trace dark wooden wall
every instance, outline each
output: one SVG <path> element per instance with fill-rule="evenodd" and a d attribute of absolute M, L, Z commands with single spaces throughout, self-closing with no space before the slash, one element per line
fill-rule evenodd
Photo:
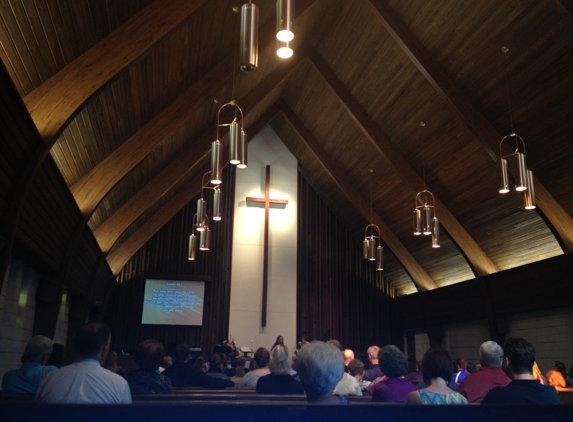
<path fill-rule="evenodd" d="M 230 294 L 231 254 L 233 225 L 235 168 L 231 169 L 225 168 L 223 184 L 224 190 L 223 219 L 219 222 L 210 222 L 211 234 L 211 249 L 207 252 L 197 250 L 197 258 L 194 262 L 187 259 L 189 236 L 193 230 L 193 217 L 196 212 L 196 205 L 199 194 L 192 200 L 133 256 L 118 276 L 118 282 L 113 297 L 113 308 L 107 320 L 112 329 L 113 341 L 112 347 L 133 347 L 143 340 L 149 338 L 157 339 L 166 346 L 183 342 L 193 347 L 201 347 L 205 353 L 211 353 L 215 345 L 228 338 L 228 329 Z M 207 277 L 204 304 L 203 327 L 189 326 L 141 325 L 141 317 L 145 275 L 161 275 L 189 277 L 195 276 Z M 212 191 L 205 189 L 205 198 L 209 200 Z"/>
<path fill-rule="evenodd" d="M 327 340 L 333 338 L 340 340 L 344 348 L 363 351 L 373 344 L 384 345 L 392 342 L 402 347 L 400 335 L 394 329 L 395 325 L 390 310 L 391 299 L 396 295 L 382 272 L 377 271 L 373 263 L 362 259 L 362 247 L 363 233 L 350 233 L 312 188 L 299 171 L 298 264 L 297 311 L 297 337 L 309 340 Z"/>

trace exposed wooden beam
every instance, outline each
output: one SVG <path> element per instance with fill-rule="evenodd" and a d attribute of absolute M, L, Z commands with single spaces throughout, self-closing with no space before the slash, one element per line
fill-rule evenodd
<path fill-rule="evenodd" d="M 380 155 L 385 157 L 408 187 L 414 196 L 426 187 L 423 180 L 410 165 L 404 157 L 394 146 L 389 138 L 381 131 L 373 120 L 329 67 L 319 56 L 315 50 L 311 50 L 308 57 L 354 121 Z M 440 221 L 447 230 L 449 235 L 463 252 L 476 276 L 481 276 L 497 272 L 498 268 L 490 259 L 443 203 L 434 192 L 435 205 L 437 206 Z"/>
<path fill-rule="evenodd" d="M 455 110 L 465 123 L 469 130 L 475 135 L 495 163 L 499 161 L 499 144 L 501 137 L 493 126 L 474 104 L 471 99 L 456 83 L 449 74 L 445 71 L 393 10 L 388 6 L 384 0 L 368 0 L 367 2 L 371 9 L 381 20 L 385 28 L 418 69 L 442 98 Z M 568 252 L 573 251 L 573 220 L 563 208 L 553 197 L 534 175 L 534 182 L 537 206 L 541 208 L 547 219 L 553 227 L 553 231 L 559 235 Z M 507 145 L 507 154 L 512 153 Z"/>
<path fill-rule="evenodd" d="M 65 127 L 73 118 L 90 97 L 107 84 L 122 71 L 133 63 L 205 4 L 207 0 L 156 0 L 127 22 L 52 77 L 25 97 L 24 101 L 45 143 L 51 146 Z"/>
<path fill-rule="evenodd" d="M 286 103 L 284 100 L 279 100 L 278 105 L 281 111 L 305 144 L 324 168 L 338 187 L 363 216 L 367 220 L 371 220 L 371 209 L 369 204 L 363 200 L 356 190 L 351 182 L 328 155 L 319 142 L 310 131 Z M 379 226 L 381 237 L 401 263 L 409 274 L 416 285 L 419 291 L 427 291 L 438 287 L 433 280 L 424 270 L 411 255 L 399 240 L 395 236 L 390 229 L 376 213 L 372 213 L 373 223 Z"/>
<path fill-rule="evenodd" d="M 193 156 L 197 161 L 210 152 L 211 142 L 207 138 L 199 143 L 194 143 L 184 154 L 180 154 L 171 164 L 128 201 L 93 232 L 103 252 L 108 253 L 121 234 L 156 200 L 163 195 L 191 170 L 189 163 L 193 161 Z M 283 66 L 277 68 L 261 81 L 254 90 L 238 101 L 243 111 L 247 113 L 251 110 L 291 73 L 302 60 L 306 58 L 308 47 L 301 47 L 296 55 Z M 169 125 L 169 121 L 162 125 Z"/>
<path fill-rule="evenodd" d="M 186 184 L 182 191 L 180 191 L 134 233 L 120 245 L 117 246 L 113 252 L 108 255 L 107 260 L 110 267 L 114 275 L 118 275 L 121 270 L 129 260 L 141 247 L 185 206 L 201 189 L 201 181 L 197 179 L 190 184 Z M 252 138 L 256 136 L 276 115 L 279 112 L 278 107 L 274 106 L 265 111 L 255 122 L 246 129 Z M 204 141 L 208 142 L 207 136 L 204 136 Z"/>

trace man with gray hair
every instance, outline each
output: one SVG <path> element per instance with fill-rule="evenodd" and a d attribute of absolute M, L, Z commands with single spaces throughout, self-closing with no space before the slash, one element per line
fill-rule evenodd
<path fill-rule="evenodd" d="M 344 397 L 333 394 L 333 390 L 343 375 L 345 366 L 343 357 L 340 349 L 333 345 L 319 341 L 314 341 L 303 346 L 297 360 L 297 371 L 309 402 L 313 402 L 331 404 L 348 404 L 348 402 Z"/>
<path fill-rule="evenodd" d="M 2 389 L 5 394 L 34 394 L 43 378 L 51 372 L 59 369 L 55 366 L 46 366 L 46 363 L 50 357 L 53 345 L 52 340 L 42 335 L 38 335 L 31 338 L 26 346 L 25 351 L 21 359 L 22 367 L 5 373 L 2 380 Z"/>
<path fill-rule="evenodd" d="M 467 398 L 470 403 L 477 403 L 481 402 L 490 390 L 495 387 L 508 385 L 511 381 L 510 379 L 501 368 L 503 361 L 503 349 L 499 344 L 493 341 L 486 341 L 481 346 L 479 352 L 482 370 L 466 377 L 460 385 L 459 392 Z"/>
<path fill-rule="evenodd" d="M 363 381 L 373 381 L 378 378 L 385 376 L 380 369 L 379 364 L 378 354 L 381 347 L 375 345 L 371 345 L 367 350 L 367 356 L 370 364 L 370 368 L 366 369 L 364 372 Z"/>

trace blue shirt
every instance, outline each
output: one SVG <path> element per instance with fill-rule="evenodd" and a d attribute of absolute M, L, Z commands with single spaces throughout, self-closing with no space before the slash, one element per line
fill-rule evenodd
<path fill-rule="evenodd" d="M 59 369 L 55 366 L 46 366 L 42 365 L 38 362 L 26 362 L 18 369 L 9 371 L 4 374 L 2 381 L 2 390 L 7 394 L 34 394 L 43 378 L 51 372 Z"/>

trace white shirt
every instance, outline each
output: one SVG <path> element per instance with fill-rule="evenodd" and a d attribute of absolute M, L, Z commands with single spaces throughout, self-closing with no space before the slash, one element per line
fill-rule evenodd
<path fill-rule="evenodd" d="M 334 394 L 338 394 L 344 396 L 354 395 L 358 396 L 362 396 L 362 391 L 359 383 L 357 379 L 349 374 L 345 372 L 343 376 L 335 388 L 333 392 Z"/>
<path fill-rule="evenodd" d="M 61 368 L 51 373 L 43 379 L 35 395 L 35 401 L 46 403 L 104 404 L 131 404 L 132 400 L 130 390 L 126 380 L 120 376 L 102 367 L 98 361 L 93 359 L 81 359 L 75 363 Z"/>

